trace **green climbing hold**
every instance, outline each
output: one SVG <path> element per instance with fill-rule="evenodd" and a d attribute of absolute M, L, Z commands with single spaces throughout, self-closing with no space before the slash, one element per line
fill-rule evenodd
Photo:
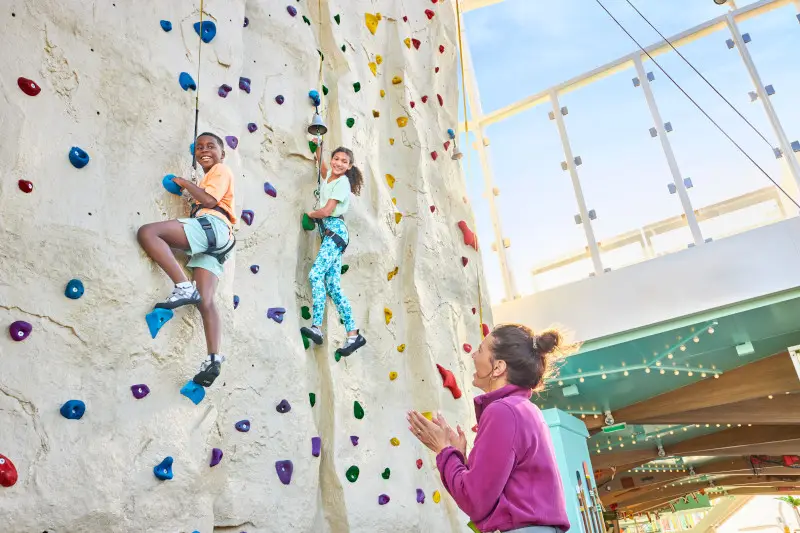
<path fill-rule="evenodd" d="M 303 216 L 302 222 L 302 226 L 304 230 L 309 231 L 313 230 L 315 227 L 314 221 L 309 217 L 307 213 L 304 213 Z"/>
<path fill-rule="evenodd" d="M 341 266 L 341 273 L 342 275 L 346 273 L 349 269 L 349 265 L 345 264 Z"/>
<path fill-rule="evenodd" d="M 301 309 L 301 314 L 302 318 L 306 320 L 311 319 L 311 315 L 310 310 L 308 306 L 302 306 Z"/>
<path fill-rule="evenodd" d="M 316 153 L 318 146 L 314 141 L 309 141 L 309 148 L 312 154 Z"/>
<path fill-rule="evenodd" d="M 323 95 L 327 95 L 329 91 L 327 87 L 324 84 L 322 87 L 323 91 Z"/>
<path fill-rule="evenodd" d="M 311 24 L 310 20 L 305 16 L 302 16 L 303 21 L 310 26 Z"/>
<path fill-rule="evenodd" d="M 335 22 L 336 20 L 337 25 L 341 23 L 340 22 L 341 19 L 339 14 L 336 14 L 334 17 Z"/>
<path fill-rule="evenodd" d="M 310 340 L 306 336 L 301 333 L 302 338 L 304 347 L 305 351 L 306 349 L 307 351 L 310 346 Z"/>
<path fill-rule="evenodd" d="M 346 50 L 346 46 L 343 44 L 341 47 L 342 52 L 345 52 Z"/>
<path fill-rule="evenodd" d="M 311 392 L 310 394 L 309 392 L 309 398 L 311 407 L 315 407 L 314 406 L 316 402 L 316 397 L 315 393 Z"/>
<path fill-rule="evenodd" d="M 353 127 L 355 123 L 355 119 L 351 117 L 346 120 L 346 124 L 348 128 L 352 128 Z"/>
<path fill-rule="evenodd" d="M 355 482 L 358 478 L 360 472 L 358 467 L 354 465 L 353 464 L 346 472 L 346 477 L 351 483 Z"/>
<path fill-rule="evenodd" d="M 390 470 L 388 467 L 382 472 L 381 477 L 382 475 L 383 479 L 387 480 L 390 478 L 390 474 L 391 474 Z"/>
<path fill-rule="evenodd" d="M 342 356 L 341 355 L 339 351 L 337 350 L 334 357 L 336 362 L 338 362 L 340 361 Z"/>
<path fill-rule="evenodd" d="M 320 56 L 321 60 L 325 61 L 324 60 L 324 54 L 319 50 L 318 49 L 318 53 Z"/>
<path fill-rule="evenodd" d="M 356 419 L 363 419 L 365 413 L 362 407 L 358 401 L 354 401 L 354 415 Z"/>
<path fill-rule="evenodd" d="M 360 91 L 361 87 L 361 86 L 360 82 L 354 82 L 353 85 L 354 90 L 356 93 Z"/>

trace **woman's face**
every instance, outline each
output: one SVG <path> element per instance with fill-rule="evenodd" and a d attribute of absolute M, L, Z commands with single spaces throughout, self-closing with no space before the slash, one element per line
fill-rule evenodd
<path fill-rule="evenodd" d="M 477 350 L 473 352 L 472 357 L 475 370 L 472 385 L 488 393 L 491 389 L 492 382 L 497 382 L 498 374 L 502 374 L 501 370 L 504 370 L 506 364 L 502 361 L 496 361 L 493 356 L 492 352 L 493 336 L 491 334 L 484 338 Z"/>

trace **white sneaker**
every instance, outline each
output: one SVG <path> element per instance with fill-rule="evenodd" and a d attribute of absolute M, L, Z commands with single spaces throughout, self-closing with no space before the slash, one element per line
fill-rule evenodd
<path fill-rule="evenodd" d="M 174 309 L 182 306 L 191 304 L 194 305 L 200 303 L 201 299 L 199 293 L 196 289 L 194 281 L 188 287 L 180 287 L 176 285 L 170 295 L 166 300 L 155 305 L 155 308 L 168 309 Z"/>
<path fill-rule="evenodd" d="M 323 343 L 323 334 L 320 328 L 317 326 L 312 325 L 310 328 L 306 327 L 301 327 L 301 333 L 312 340 L 315 344 L 320 345 Z"/>

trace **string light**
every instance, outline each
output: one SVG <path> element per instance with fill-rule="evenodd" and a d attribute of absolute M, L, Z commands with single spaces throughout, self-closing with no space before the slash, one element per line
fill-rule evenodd
<path fill-rule="evenodd" d="M 626 369 L 623 373 L 623 375 L 627 377 L 628 375 L 629 377 L 629 373 Z"/>
<path fill-rule="evenodd" d="M 707 377 L 707 375 L 704 371 L 703 373 L 702 371 L 701 376 L 703 378 Z"/>
<path fill-rule="evenodd" d="M 681 351 L 686 351 L 686 347 L 685 345 L 681 345 L 680 348 Z"/>
<path fill-rule="evenodd" d="M 769 400 L 773 399 L 773 395 L 770 394 L 768 397 L 768 399 L 771 399 Z"/>
<path fill-rule="evenodd" d="M 674 375 L 677 375 L 675 376 L 679 375 L 679 371 L 677 370 L 675 370 L 674 373 Z"/>
<path fill-rule="evenodd" d="M 656 366 L 660 367 L 661 366 L 661 362 L 659 361 L 657 361 L 656 364 Z"/>
<path fill-rule="evenodd" d="M 607 376 L 604 372 L 601 377 L 603 380 L 607 379 Z"/>
<path fill-rule="evenodd" d="M 672 353 L 670 353 L 667 355 L 668 359 L 673 359 L 673 357 L 674 357 Z"/>
<path fill-rule="evenodd" d="M 650 372 L 651 374 L 651 370 L 650 368 L 646 368 L 645 371 L 645 373 L 649 374 Z"/>
<path fill-rule="evenodd" d="M 693 372 L 691 371 L 690 371 L 686 374 L 690 377 L 693 376 Z"/>
<path fill-rule="evenodd" d="M 717 374 L 714 374 L 714 379 L 719 379 L 719 376 L 721 375 Z"/>
<path fill-rule="evenodd" d="M 660 370 L 660 374 L 663 374 L 661 375 L 665 374 L 665 370 L 663 368 Z"/>
<path fill-rule="evenodd" d="M 582 377 L 579 378 L 580 383 L 584 383 L 585 381 L 586 380 Z"/>
<path fill-rule="evenodd" d="M 714 334 L 715 330 L 713 327 L 709 327 L 707 331 L 708 331 L 709 334 Z"/>
<path fill-rule="evenodd" d="M 693 340 L 695 343 L 699 343 L 700 340 L 699 337 L 695 336 L 693 339 Z"/>

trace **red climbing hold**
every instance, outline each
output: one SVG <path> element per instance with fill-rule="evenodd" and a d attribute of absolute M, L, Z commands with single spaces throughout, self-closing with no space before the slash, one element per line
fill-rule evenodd
<path fill-rule="evenodd" d="M 445 46 L 443 45 L 439 45 L 439 51 L 440 53 L 444 53 L 445 49 Z"/>
<path fill-rule="evenodd" d="M 468 227 L 465 221 L 458 221 L 458 227 L 462 232 L 465 245 L 473 247 L 477 252 L 478 248 L 477 240 L 475 235 Z"/>
<path fill-rule="evenodd" d="M 415 49 L 419 50 L 421 43 L 421 41 L 415 38 L 412 38 L 412 43 Z"/>
<path fill-rule="evenodd" d="M 432 151 L 431 154 L 432 159 L 435 161 L 436 161 L 438 157 L 438 153 L 436 151 Z"/>
<path fill-rule="evenodd" d="M 440 69 L 438 66 L 436 67 L 435 68 L 435 73 L 438 73 Z"/>
<path fill-rule="evenodd" d="M 41 89 L 35 82 L 29 79 L 23 77 L 19 77 L 17 81 L 19 88 L 26 94 L 30 96 L 35 96 L 40 93 Z"/>
<path fill-rule="evenodd" d="M 465 353 L 471 353 L 472 351 L 472 347 L 470 344 L 466 343 L 464 343 L 462 347 Z"/>
<path fill-rule="evenodd" d="M 438 1 L 439 0 L 431 0 L 433 4 L 436 4 Z"/>
<path fill-rule="evenodd" d="M 20 190 L 26 193 L 31 193 L 33 190 L 33 183 L 27 180 L 20 179 L 18 182 L 18 186 Z"/>
<path fill-rule="evenodd" d="M 466 267 L 468 263 L 468 259 L 469 258 L 462 256 L 461 260 L 464 267 Z"/>
<path fill-rule="evenodd" d="M 449 149 L 450 141 L 446 141 L 443 145 L 444 146 L 444 150 L 447 151 Z"/>
<path fill-rule="evenodd" d="M 439 94 L 437 94 L 437 98 L 439 102 L 440 106 L 443 106 L 444 100 L 443 102 L 443 97 Z"/>
<path fill-rule="evenodd" d="M 403 20 L 404 22 L 408 22 L 408 18 L 407 16 L 403 16 Z"/>
<path fill-rule="evenodd" d="M 450 390 L 455 400 L 461 397 L 462 393 L 457 384 L 455 377 L 451 371 L 438 364 L 437 363 L 437 367 L 442 378 L 444 387 Z"/>
<path fill-rule="evenodd" d="M 478 425 L 477 424 L 475 425 L 471 428 L 473 432 L 477 433 L 478 429 Z"/>
<path fill-rule="evenodd" d="M 435 15 L 435 14 L 432 10 L 428 9 L 426 9 L 425 12 L 426 15 L 429 20 L 431 20 Z"/>
<path fill-rule="evenodd" d="M 4 487 L 11 487 L 17 482 L 18 476 L 17 471 L 13 463 L 8 458 L 1 454 L 0 455 L 0 484 Z"/>
<path fill-rule="evenodd" d="M 428 99 L 428 96 L 427 95 L 423 95 L 421 99 L 423 103 L 427 103 Z"/>
<path fill-rule="evenodd" d="M 488 325 L 484 323 L 483 325 L 482 323 L 482 328 L 483 336 L 485 337 L 489 335 L 490 333 L 490 329 Z"/>
<path fill-rule="evenodd" d="M 434 213 L 436 209 L 437 208 L 433 205 L 431 205 L 430 208 L 431 213 Z"/>
<path fill-rule="evenodd" d="M 417 459 L 416 464 L 417 468 L 420 469 L 422 468 L 423 464 L 423 463 L 422 459 Z"/>
<path fill-rule="evenodd" d="M 416 102 L 412 101 L 410 103 L 411 108 L 415 108 L 415 103 Z"/>
<path fill-rule="evenodd" d="M 473 306 L 472 310 L 471 310 L 473 315 L 477 314 L 476 313 L 476 308 L 474 307 Z"/>

